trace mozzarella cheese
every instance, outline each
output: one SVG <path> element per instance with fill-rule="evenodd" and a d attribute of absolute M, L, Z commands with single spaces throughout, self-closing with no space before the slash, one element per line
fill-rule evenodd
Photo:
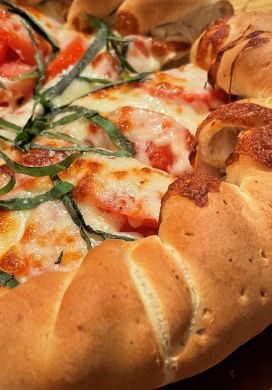
<path fill-rule="evenodd" d="M 107 233 L 137 237 L 157 233 L 161 200 L 171 183 L 184 171 L 190 169 L 188 158 L 198 124 L 207 116 L 210 111 L 222 103 L 222 99 L 213 91 L 206 87 L 207 73 L 191 64 L 177 69 L 153 74 L 143 83 L 129 83 L 84 95 L 90 91 L 90 84 L 79 80 L 73 81 L 63 94 L 54 98 L 52 102 L 59 107 L 74 100 L 74 105 L 96 110 L 115 124 L 134 146 L 136 154 L 134 158 L 116 157 L 112 158 L 89 152 L 80 155 L 69 168 L 59 174 L 62 180 L 72 183 L 75 187 L 72 193 L 87 225 Z M 74 222 L 61 200 L 51 200 L 31 210 L 9 212 L 0 210 L 0 268 L 17 276 L 22 281 L 29 277 L 44 272 L 58 270 L 66 271 L 79 265 L 88 251 L 86 245 L 80 234 L 80 229 Z M 86 145 L 116 151 L 117 147 L 103 128 L 83 117 L 73 122 L 57 126 L 52 131 L 74 137 Z M 26 166 L 41 166 L 54 164 L 68 156 L 69 152 L 34 149 L 24 153 L 12 145 L 0 139 L 0 148 L 14 160 Z M 0 196 L 0 201 L 20 197 L 33 197 L 52 188 L 52 180 L 48 177 L 39 178 L 15 173 L 16 186 L 10 193 Z M 84 70 L 80 76 L 91 78 L 105 78 L 112 81 L 120 79 L 118 59 L 102 49 L 96 57 Z M 153 70 L 161 66 L 158 57 L 152 57 L 152 43 L 149 38 L 145 40 L 136 38 L 129 48 L 129 57 L 138 70 Z M 61 29 L 61 23 L 44 17 L 42 13 L 34 14 L 55 37 L 64 51 L 78 36 L 86 49 L 95 37 Z M 33 99 L 14 110 L 13 106 L 1 108 L 1 117 L 22 127 L 32 115 Z M 35 143 L 41 146 L 61 147 L 74 146 L 68 139 L 53 139 L 44 135 L 35 137 Z M 52 73 L 43 87 L 43 91 L 53 86 L 72 69 L 72 65 L 58 73 Z M 5 185 L 9 176 L 5 162 L 0 159 L 0 188 Z M 0 128 L 0 135 L 14 140 L 15 134 Z M 101 242 L 101 236 L 88 234 L 94 246 Z M 38 105 L 33 117 L 43 116 L 43 107 Z M 56 264 L 61 252 L 62 256 L 60 264 Z M 68 114 L 56 116 L 57 120 Z"/>

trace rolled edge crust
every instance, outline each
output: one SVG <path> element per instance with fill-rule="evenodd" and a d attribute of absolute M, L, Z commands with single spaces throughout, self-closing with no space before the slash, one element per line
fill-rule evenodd
<path fill-rule="evenodd" d="M 172 374 L 175 370 L 175 361 L 171 359 L 171 347 L 182 345 L 189 335 L 192 313 L 191 295 L 182 272 L 173 260 L 173 256 L 166 251 L 157 236 L 131 244 L 120 241 L 108 241 L 91 251 L 80 268 L 76 272 L 44 274 L 9 292 L 2 298 L 2 308 L 0 312 L 0 343 L 3 354 L 1 360 L 0 384 L 3 389 L 84 389 L 126 389 L 153 388 L 173 379 Z"/>
<path fill-rule="evenodd" d="M 201 67 L 209 71 L 209 80 L 212 85 L 216 85 L 223 89 L 228 93 L 245 97 L 254 97 L 259 98 L 271 96 L 272 92 L 271 81 L 272 63 L 271 59 L 272 47 L 272 15 L 259 12 L 253 12 L 235 16 L 228 19 L 218 21 L 207 29 L 194 44 L 191 51 L 191 61 Z"/>
<path fill-rule="evenodd" d="M 256 227 L 256 214 L 261 213 L 262 204 L 254 201 L 254 196 L 263 190 L 267 191 L 267 184 L 263 179 L 259 185 L 255 183 L 261 176 L 257 175 L 245 180 L 242 189 L 229 183 L 221 183 L 219 192 L 209 193 L 207 206 L 199 207 L 193 202 L 175 191 L 167 199 L 162 210 L 162 221 L 159 234 L 163 242 L 176 253 L 185 263 L 192 282 L 199 297 L 199 305 L 194 326 L 187 344 L 181 353 L 177 357 L 177 369 L 176 378 L 190 376 L 205 369 L 221 360 L 232 351 L 271 323 L 272 319 L 271 279 L 272 275 L 271 258 L 272 254 L 270 244 L 263 238 L 263 234 L 267 227 L 268 220 L 259 220 Z M 266 198 L 263 212 L 271 214 L 271 209 Z M 255 184 L 255 193 L 247 191 L 248 186 L 252 190 Z M 271 180 L 268 186 L 272 190 Z"/>
<path fill-rule="evenodd" d="M 159 236 L 153 236 L 131 243 L 120 241 L 107 241 L 90 251 L 79 269 L 68 273 L 48 273 L 32 279 L 1 297 L 0 322 L 0 359 L 1 363 L 0 382 L 4 390 L 69 389 L 149 389 L 199 373 L 221 360 L 272 322 L 272 248 L 269 228 L 272 215 L 271 200 L 272 183 L 270 170 L 262 164 L 256 165 L 250 156 L 246 155 L 233 162 L 227 169 L 226 181 L 222 182 L 201 172 L 185 173 L 170 188 L 163 201 Z M 231 116 L 233 105 L 228 105 L 222 117 L 222 128 Z M 244 126 L 251 127 L 251 121 L 241 117 Z M 249 115 L 254 123 L 258 126 L 256 109 L 255 116 Z M 234 170 L 239 171 L 239 181 L 234 180 Z"/>
<path fill-rule="evenodd" d="M 92 15 L 103 18 L 107 18 L 110 14 L 116 10 L 119 5 L 124 1 L 122 0 L 105 0 L 101 1 L 91 0 L 79 0 L 78 3 L 81 8 L 86 12 Z"/>
<path fill-rule="evenodd" d="M 226 1 L 224 3 L 217 0 L 199 0 L 195 1 L 185 0 L 167 0 L 163 1 L 151 0 L 147 1 L 141 0 L 125 0 L 117 10 L 116 19 L 116 23 L 115 23 L 117 30 L 126 35 L 129 34 L 146 34 L 159 25 L 163 25 L 169 23 L 174 23 L 182 20 L 186 21 L 186 17 L 202 8 L 213 6 L 218 3 L 221 3 L 221 12 L 223 16 L 232 12 L 232 8 L 230 3 Z"/>

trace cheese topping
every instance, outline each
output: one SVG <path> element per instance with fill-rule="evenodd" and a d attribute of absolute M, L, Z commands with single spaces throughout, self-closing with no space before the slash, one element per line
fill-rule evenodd
<path fill-rule="evenodd" d="M 104 47 L 98 49 L 84 65 L 78 74 L 73 75 L 74 70 L 84 59 L 96 41 L 96 37 L 63 29 L 61 23 L 36 10 L 29 10 L 60 47 L 60 51 L 55 54 L 46 68 L 38 93 L 33 98 L 29 98 L 41 74 L 36 62 L 38 49 L 42 61 L 47 62 L 53 50 L 46 39 L 35 32 L 37 48 L 33 47 L 32 37 L 24 26 L 20 24 L 21 37 L 17 37 L 14 31 L 14 23 L 22 23 L 17 15 L 7 15 L 4 8 L 0 30 L 0 72 L 5 84 L 0 91 L 5 98 L 0 109 L 0 189 L 14 176 L 16 181 L 14 188 L 9 192 L 0 194 L 0 269 L 16 276 L 20 281 L 43 272 L 58 270 L 66 271 L 80 265 L 89 248 L 109 237 L 128 239 L 139 238 L 157 232 L 162 197 L 176 177 L 190 168 L 188 157 L 194 140 L 193 136 L 199 123 L 215 108 L 224 101 L 224 96 L 206 86 L 207 73 L 191 64 L 174 70 L 158 72 L 148 76 L 148 80 L 139 82 L 126 81 L 121 77 L 129 77 L 128 68 L 142 71 L 159 69 L 164 60 L 164 54 L 154 49 L 154 42 L 149 38 L 129 37 L 130 41 L 126 57 Z M 3 71 L 10 61 L 10 49 L 16 61 L 19 76 L 28 72 L 37 72 L 32 76 L 15 81 Z M 23 48 L 11 47 L 9 41 L 3 41 L 3 58 L 1 59 L 2 30 L 7 28 L 7 34 L 14 34 Z M 122 83 L 108 88 L 107 83 Z M 16 84 L 20 91 L 19 96 L 14 89 Z M 62 83 L 68 79 L 68 83 L 62 89 Z M 33 207 L 30 199 L 37 201 Z M 47 94 L 53 88 L 54 94 Z"/>

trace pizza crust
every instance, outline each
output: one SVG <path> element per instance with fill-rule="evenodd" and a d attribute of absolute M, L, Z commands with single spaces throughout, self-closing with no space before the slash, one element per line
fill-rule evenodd
<path fill-rule="evenodd" d="M 193 45 L 191 53 L 191 61 L 201 67 L 209 71 L 209 80 L 212 84 L 224 89 L 228 93 L 244 97 L 248 97 L 263 98 L 271 96 L 272 92 L 271 84 L 272 64 L 271 60 L 272 46 L 271 40 L 272 32 L 271 27 L 272 19 L 272 15 L 259 11 L 243 14 L 239 14 L 228 19 L 217 21 L 204 32 Z M 253 69 L 258 70 L 253 72 Z"/>
<path fill-rule="evenodd" d="M 271 101 L 234 102 L 213 112 L 198 128 L 195 148 L 192 153 L 195 166 L 215 171 L 218 177 L 225 175 L 223 180 L 204 172 L 185 172 L 170 187 L 163 199 L 158 236 L 151 236 L 131 243 L 108 240 L 90 251 L 79 268 L 68 272 L 51 272 L 33 278 L 11 291 L 1 289 L 0 331 L 1 359 L 0 383 L 4 390 L 65 389 L 150 389 L 199 373 L 221 360 L 272 322 L 272 249 L 269 231 L 272 215 L 270 199 L 272 192 L 270 146 Z M 254 149 L 253 135 L 261 148 Z"/>
<path fill-rule="evenodd" d="M 269 199 L 272 188 L 270 169 L 246 156 L 241 155 L 239 159 L 228 166 L 226 180 L 221 182 L 213 177 L 211 186 L 207 185 L 210 176 L 198 173 L 184 174 L 170 188 L 164 199 L 161 214 L 161 222 L 158 237 L 153 236 L 130 243 L 119 241 L 107 241 L 90 251 L 80 268 L 72 272 L 43 274 L 16 288 L 2 297 L 0 329 L 1 348 L 5 351 L 0 377 L 3 388 L 14 389 L 108 388 L 119 389 L 153 388 L 201 372 L 222 359 L 243 343 L 269 325 L 272 319 L 271 261 L 272 253 L 270 238 L 263 234 L 268 228 L 272 215 Z M 190 196 L 183 185 L 190 180 Z M 231 115 L 232 106 L 225 106 L 225 113 Z M 255 105 L 256 110 L 262 110 L 257 101 Z M 198 139 L 201 147 L 201 126 Z M 235 105 L 249 105 L 242 102 Z M 223 119 L 221 127 L 226 126 Z"/>

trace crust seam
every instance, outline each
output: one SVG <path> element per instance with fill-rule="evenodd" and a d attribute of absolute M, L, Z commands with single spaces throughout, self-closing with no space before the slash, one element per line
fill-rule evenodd
<path fill-rule="evenodd" d="M 63 284 L 62 282 L 63 285 L 59 294 L 59 299 L 55 299 L 56 303 L 53 317 L 52 322 L 52 328 L 50 333 L 48 337 L 48 345 L 50 349 L 52 339 L 53 339 L 57 322 L 64 298 L 72 283 L 77 272 L 77 270 L 76 270 L 71 273 L 70 277 L 64 279 Z"/>
<path fill-rule="evenodd" d="M 197 322 L 198 315 L 201 302 L 200 297 L 197 293 L 194 283 L 187 266 L 186 261 L 182 258 L 181 254 L 177 252 L 175 248 L 168 244 L 164 242 L 160 236 L 160 238 L 164 246 L 169 252 L 172 256 L 181 270 L 184 278 L 189 288 L 191 298 L 192 302 L 192 315 L 189 327 L 187 333 L 184 337 L 184 340 L 182 344 L 184 348 L 190 336 L 193 332 L 196 326 Z M 180 348 L 179 351 L 180 353 Z"/>
<path fill-rule="evenodd" d="M 162 358 L 164 359 L 164 373 L 165 383 L 170 383 L 173 378 L 177 363 L 175 358 L 171 357 L 171 344 L 168 323 L 163 313 L 163 309 L 160 302 L 157 292 L 152 288 L 144 270 L 135 264 L 131 255 L 133 248 L 128 252 L 126 254 L 126 262 L 132 279 L 136 287 L 141 298 L 158 343 Z"/>

